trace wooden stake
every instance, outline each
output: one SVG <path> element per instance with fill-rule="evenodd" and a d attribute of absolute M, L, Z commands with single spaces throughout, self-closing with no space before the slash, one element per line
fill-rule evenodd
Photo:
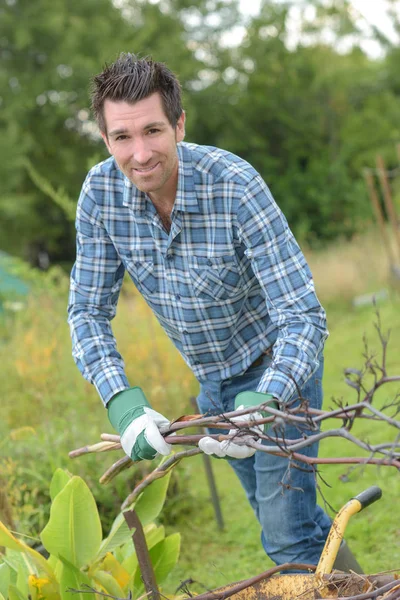
<path fill-rule="evenodd" d="M 396 263 L 395 258 L 390 242 L 385 225 L 383 213 L 379 200 L 373 177 L 370 171 L 365 170 L 364 175 L 367 185 L 370 197 L 371 203 L 373 207 L 378 224 L 380 232 L 386 251 L 389 261 L 391 267 Z"/>
<path fill-rule="evenodd" d="M 136 553 L 141 574 L 147 595 L 148 600 L 160 600 L 160 596 L 146 541 L 145 536 L 141 522 L 135 510 L 123 511 L 123 513 L 125 520 L 130 530 L 134 530 L 132 537 Z"/>
<path fill-rule="evenodd" d="M 378 174 L 384 199 L 386 208 L 390 219 L 395 236 L 398 251 L 400 254 L 400 230 L 398 225 L 398 221 L 394 204 L 393 202 L 384 161 L 381 155 L 377 155 L 377 160 Z"/>

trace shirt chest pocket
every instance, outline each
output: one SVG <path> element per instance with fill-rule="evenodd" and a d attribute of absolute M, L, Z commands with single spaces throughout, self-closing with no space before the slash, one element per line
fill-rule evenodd
<path fill-rule="evenodd" d="M 202 257 L 192 256 L 189 260 L 189 271 L 191 283 L 198 298 L 208 299 L 225 300 L 230 298 L 239 296 L 243 291 L 241 287 L 241 277 L 234 256 L 206 257 Z"/>
<path fill-rule="evenodd" d="M 128 273 L 139 291 L 145 295 L 153 293 L 157 287 L 157 280 L 155 274 L 155 268 L 153 254 L 152 252 L 138 252 L 125 251 L 120 252 L 121 258 Z"/>

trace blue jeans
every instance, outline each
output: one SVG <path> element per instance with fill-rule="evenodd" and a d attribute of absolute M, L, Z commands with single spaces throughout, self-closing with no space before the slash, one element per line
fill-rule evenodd
<path fill-rule="evenodd" d="M 277 565 L 289 562 L 297 562 L 317 564 L 331 525 L 331 520 L 327 515 L 316 503 L 316 478 L 313 469 L 304 463 L 289 463 L 288 459 L 257 451 L 254 456 L 238 460 L 233 459 L 227 460 L 235 471 L 246 493 L 248 499 L 262 527 L 261 540 L 266 553 Z M 201 413 L 217 414 L 234 410 L 235 397 L 240 391 L 255 390 L 263 373 L 270 363 L 271 357 L 265 354 L 260 365 L 251 367 L 243 375 L 219 382 L 202 382 L 197 400 Z M 321 356 L 319 368 L 303 387 L 301 394 L 313 408 L 322 408 L 322 386 L 323 360 Z M 285 426 L 284 436 L 288 439 L 300 438 L 303 433 L 310 433 L 305 429 L 300 430 L 293 426 Z M 315 457 L 318 452 L 318 443 L 301 450 L 304 455 Z M 221 430 L 209 429 L 210 433 L 222 433 Z"/>

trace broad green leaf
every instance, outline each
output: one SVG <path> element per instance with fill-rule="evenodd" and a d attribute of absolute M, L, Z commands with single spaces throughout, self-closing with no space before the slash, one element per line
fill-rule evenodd
<path fill-rule="evenodd" d="M 7 596 L 9 584 L 10 584 L 10 568 L 7 564 L 3 563 L 1 564 L 0 565 L 0 595 Z"/>
<path fill-rule="evenodd" d="M 2 546 L 19 551 L 22 551 L 21 547 L 21 543 L 12 535 L 4 524 L 0 520 L 0 546 Z"/>
<path fill-rule="evenodd" d="M 138 568 L 138 561 L 137 556 L 135 552 L 134 552 L 126 558 L 122 563 L 122 567 L 130 574 L 131 581 L 134 576 Z"/>
<path fill-rule="evenodd" d="M 100 546 L 99 551 L 95 559 L 96 561 L 102 559 L 108 552 L 112 552 L 116 548 L 120 546 L 125 543 L 132 538 L 133 530 L 131 531 L 126 523 L 123 513 L 119 513 L 113 523 L 109 534 L 102 542 Z"/>
<path fill-rule="evenodd" d="M 2 593 L 0 591 L 0 600 L 6 600 Z"/>
<path fill-rule="evenodd" d="M 50 485 L 50 496 L 53 503 L 56 496 L 65 486 L 71 478 L 71 475 L 66 471 L 60 468 L 57 468 L 54 473 Z"/>
<path fill-rule="evenodd" d="M 130 541 L 117 548 L 113 549 L 113 554 L 120 563 L 122 564 L 124 560 L 134 552 L 134 548 L 132 539 Z"/>
<path fill-rule="evenodd" d="M 103 570 L 96 570 L 92 576 L 94 581 L 101 586 L 105 592 L 115 597 L 119 598 L 123 598 L 124 594 L 123 590 L 118 583 L 114 577 L 109 573 Z"/>
<path fill-rule="evenodd" d="M 170 573 L 176 564 L 179 558 L 181 537 L 179 533 L 176 533 L 169 536 L 155 546 L 150 551 L 150 556 L 153 566 L 156 579 L 159 585 L 161 585 Z"/>
<path fill-rule="evenodd" d="M 44 557 L 36 551 L 14 537 L 1 521 L 0 524 L 0 546 L 4 546 L 9 549 L 23 553 L 25 561 L 30 564 L 33 562 L 38 571 L 46 573 L 51 580 L 55 581 L 54 573 Z"/>
<path fill-rule="evenodd" d="M 8 594 L 8 600 L 28 600 L 28 596 L 23 594 L 16 586 L 11 584 L 9 587 Z"/>
<path fill-rule="evenodd" d="M 29 596 L 28 578 L 30 574 L 26 564 L 19 566 L 17 576 L 16 586 L 19 590 L 24 596 Z"/>
<path fill-rule="evenodd" d="M 169 536 L 154 546 L 149 552 L 151 561 L 153 566 L 154 574 L 158 585 L 161 585 L 162 583 L 170 573 L 176 564 L 179 556 L 180 546 L 180 534 L 176 533 Z M 134 597 L 137 597 L 143 593 L 144 589 L 140 571 L 140 567 L 138 567 L 133 579 L 133 588 L 131 588 Z"/>
<path fill-rule="evenodd" d="M 111 552 L 117 548 L 124 545 L 129 542 L 133 550 L 132 536 L 135 530 L 129 530 L 124 517 L 123 513 L 119 513 L 113 523 L 108 537 L 103 540 L 100 546 L 99 552 L 95 558 L 95 562 L 104 557 L 109 552 Z M 151 532 L 149 528 L 156 529 L 156 524 L 150 523 L 144 527 L 147 542 L 149 548 L 149 539 L 151 541 L 151 536 L 148 540 L 148 532 Z M 162 493 L 161 489 L 158 493 Z M 161 537 L 156 541 L 160 541 Z M 156 535 L 160 535 L 160 531 L 159 533 Z M 153 545 L 158 542 L 154 542 Z"/>
<path fill-rule="evenodd" d="M 149 550 L 165 538 L 165 530 L 163 526 L 158 527 L 154 524 L 150 524 L 144 530 L 146 539 L 146 543 Z M 133 543 L 132 542 L 131 550 L 130 554 L 127 555 L 122 562 L 123 568 L 132 576 L 135 572 L 138 566 L 138 562 L 136 554 Z"/>
<path fill-rule="evenodd" d="M 26 574 L 26 578 L 30 574 L 37 573 L 37 568 L 33 559 L 28 554 L 21 551 L 11 549 L 7 548 L 6 553 L 4 557 L 4 561 L 15 571 L 17 577 L 22 567 Z"/>
<path fill-rule="evenodd" d="M 171 470 L 167 475 L 152 482 L 140 495 L 133 507 L 139 517 L 143 527 L 152 522 L 157 518 L 161 511 L 165 501 L 168 486 L 171 474 Z"/>
<path fill-rule="evenodd" d="M 96 555 L 100 546 L 102 536 L 100 519 L 95 501 L 91 492 L 86 484 L 80 477 L 74 476 L 56 496 L 51 506 L 49 522 L 41 533 L 41 540 L 49 553 L 64 558 L 72 564 L 79 568 L 89 563 Z"/>
<path fill-rule="evenodd" d="M 123 588 L 127 585 L 130 579 L 130 575 L 129 574 L 116 559 L 113 554 L 109 553 L 105 557 L 101 567 L 102 569 L 110 573 L 117 582 L 120 587 Z"/>
<path fill-rule="evenodd" d="M 149 550 L 163 539 L 165 538 L 165 530 L 164 526 L 157 526 L 153 523 L 151 528 L 145 528 L 145 533 L 146 543 Z"/>
<path fill-rule="evenodd" d="M 96 600 L 96 595 L 85 591 L 85 586 L 93 587 L 92 582 L 85 573 L 82 572 L 68 561 L 60 557 L 63 564 L 60 576 L 60 591 L 62 600 Z M 69 589 L 82 590 L 82 593 L 72 593 Z"/>

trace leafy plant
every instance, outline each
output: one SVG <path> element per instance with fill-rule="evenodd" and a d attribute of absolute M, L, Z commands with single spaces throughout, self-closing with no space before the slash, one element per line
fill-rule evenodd
<path fill-rule="evenodd" d="M 124 598 L 131 592 L 133 598 L 139 597 L 144 590 L 137 558 L 131 537 L 133 532 L 129 530 L 122 513 L 117 516 L 107 537 L 103 539 L 99 513 L 92 493 L 82 478 L 70 475 L 67 471 L 56 469 L 49 488 L 52 501 L 49 521 L 41 533 L 40 537 L 44 547 L 49 554 L 47 558 L 20 540 L 0 520 L 0 546 L 5 547 L 0 565 L 0 600 L 25 600 L 29 597 L 33 600 L 64 600 L 72 597 L 71 589 L 80 590 L 86 585 L 96 591 Z M 177 532 L 167 537 L 163 526 L 157 526 L 154 522 L 161 510 L 165 500 L 169 479 L 168 475 L 145 489 L 130 508 L 134 508 L 142 523 L 157 583 L 161 585 L 177 562 L 180 548 L 180 536 Z M 95 594 L 86 592 L 79 595 L 86 600 L 94 600 Z"/>

